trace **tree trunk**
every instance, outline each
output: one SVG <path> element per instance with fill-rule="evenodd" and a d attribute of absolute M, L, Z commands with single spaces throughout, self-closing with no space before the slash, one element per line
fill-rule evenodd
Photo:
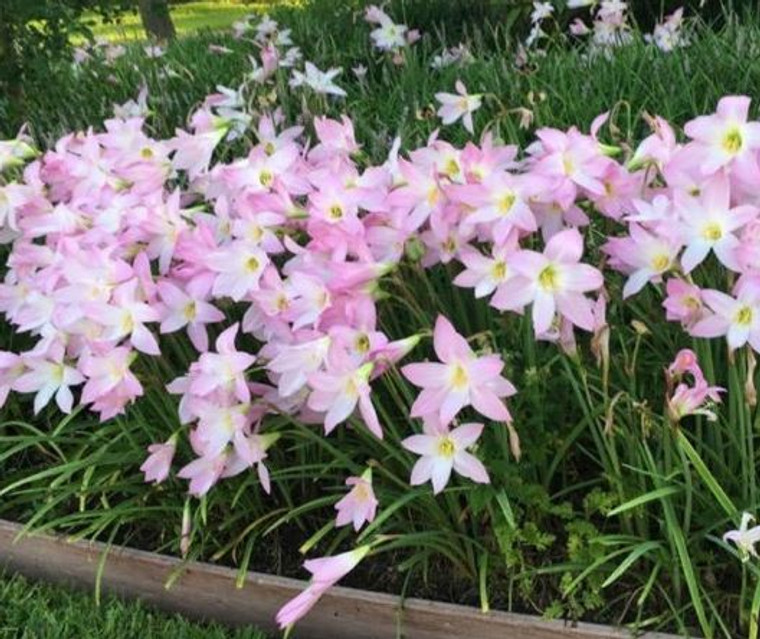
<path fill-rule="evenodd" d="M 175 35 L 175 30 L 169 10 L 168 0 L 139 0 L 139 10 L 143 26 L 148 36 L 154 39 L 165 41 L 173 39 Z"/>

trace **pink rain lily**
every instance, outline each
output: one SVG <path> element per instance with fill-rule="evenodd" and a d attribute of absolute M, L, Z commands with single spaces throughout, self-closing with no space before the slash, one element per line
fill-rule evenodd
<path fill-rule="evenodd" d="M 151 444 L 148 448 L 149 456 L 141 466 L 140 469 L 145 475 L 145 482 L 162 483 L 168 477 L 171 464 L 175 454 L 177 437 L 176 434 L 164 443 Z"/>
<path fill-rule="evenodd" d="M 709 421 L 716 421 L 717 417 L 713 411 L 706 407 L 708 401 L 721 402 L 719 393 L 724 392 L 723 388 L 699 384 L 693 387 L 683 384 L 679 384 L 674 393 L 668 400 L 668 413 L 672 421 L 676 423 L 685 417 L 691 415 L 702 415 Z"/>
<path fill-rule="evenodd" d="M 228 296 L 239 302 L 248 292 L 258 290 L 261 276 L 269 261 L 268 255 L 256 245 L 245 240 L 236 240 L 225 246 L 221 247 L 206 257 L 205 262 L 210 269 L 218 274 L 213 285 L 213 295 L 218 296 Z"/>
<path fill-rule="evenodd" d="M 93 307 L 90 313 L 91 317 L 105 325 L 106 329 L 103 335 L 104 339 L 117 341 L 127 336 L 131 345 L 136 349 L 149 355 L 160 355 L 160 348 L 154 335 L 143 323 L 148 322 L 159 322 L 160 316 L 157 310 L 139 298 L 137 288 L 139 283 L 136 278 L 120 286 L 114 291 L 113 298 L 110 304 Z"/>
<path fill-rule="evenodd" d="M 499 355 L 476 356 L 465 339 L 459 334 L 445 317 L 438 315 L 434 331 L 434 349 L 442 363 L 417 363 L 404 366 L 401 373 L 410 381 L 423 389 L 411 408 L 411 417 L 437 416 L 443 425 L 448 425 L 464 407 L 471 405 L 480 413 L 496 421 L 512 421 L 509 412 L 501 398 L 513 395 L 516 391 L 512 384 L 499 374 L 505 366 Z"/>
<path fill-rule="evenodd" d="M 701 158 L 701 170 L 704 175 L 711 175 L 726 166 L 731 165 L 738 175 L 747 180 L 758 179 L 757 151 L 760 150 L 760 123 L 747 121 L 751 99 L 746 96 L 727 96 L 720 99 L 715 114 L 697 117 L 686 124 L 684 128 L 686 134 L 694 140 L 695 154 Z"/>
<path fill-rule="evenodd" d="M 10 352 L 0 351 L 0 408 L 3 407 L 11 390 L 16 380 L 23 374 L 26 369 L 22 358 L 18 355 Z"/>
<path fill-rule="evenodd" d="M 678 278 L 672 278 L 667 281 L 666 288 L 667 296 L 662 305 L 666 310 L 666 319 L 670 321 L 678 321 L 687 326 L 692 325 L 704 315 L 704 308 L 701 289 L 696 286 Z"/>
<path fill-rule="evenodd" d="M 330 336 L 322 336 L 315 339 L 291 345 L 283 345 L 279 347 L 278 353 L 267 365 L 268 369 L 279 376 L 278 383 L 278 391 L 281 397 L 287 397 L 296 393 L 307 384 L 309 374 L 316 372 L 323 364 L 327 356 L 331 341 Z"/>
<path fill-rule="evenodd" d="M 471 423 L 464 424 L 450 431 L 439 423 L 435 417 L 425 422 L 425 434 L 410 436 L 402 441 L 402 446 L 408 450 L 422 456 L 413 466 L 410 482 L 413 486 L 422 484 L 428 481 L 432 482 L 434 495 L 440 493 L 448 483 L 452 470 L 478 483 L 491 483 L 486 470 L 480 461 L 466 450 L 478 440 L 484 428 L 483 424 Z"/>
<path fill-rule="evenodd" d="M 71 412 L 73 404 L 73 395 L 69 387 L 79 385 L 85 381 L 85 377 L 77 370 L 65 364 L 60 357 L 57 361 L 42 357 L 24 357 L 23 362 L 27 370 L 17 378 L 13 384 L 13 389 L 20 392 L 36 392 L 34 403 L 34 413 L 38 414 L 49 402 L 53 396 L 61 411 L 67 414 Z"/>
<path fill-rule="evenodd" d="M 760 352 L 760 283 L 750 282 L 738 290 L 737 298 L 716 290 L 702 290 L 702 299 L 713 314 L 708 314 L 688 329 L 691 335 L 697 337 L 711 338 L 725 335 L 730 349 L 735 350 L 749 343 L 755 351 Z"/>
<path fill-rule="evenodd" d="M 109 350 L 105 355 L 84 354 L 80 361 L 79 369 L 87 378 L 81 397 L 82 404 L 94 403 L 95 410 L 103 410 L 105 415 L 118 414 L 128 402 L 143 394 L 143 387 L 129 368 L 137 355 L 134 351 L 125 347 L 118 347 Z"/>
<path fill-rule="evenodd" d="M 511 257 L 518 249 L 516 233 L 509 236 L 514 240 L 501 246 L 494 245 L 492 256 L 485 256 L 478 251 L 473 249 L 461 251 L 460 259 L 466 268 L 454 280 L 454 284 L 458 286 L 474 288 L 474 293 L 476 298 L 486 297 L 511 278 L 514 274 L 511 267 L 508 263 Z"/>
<path fill-rule="evenodd" d="M 465 129 L 473 135 L 474 129 L 472 117 L 472 113 L 481 107 L 482 103 L 482 94 L 468 94 L 465 85 L 458 79 L 455 84 L 456 94 L 441 92 L 435 94 L 435 98 L 442 106 L 438 109 L 437 114 L 441 118 L 444 125 L 449 125 L 455 122 L 461 118 Z"/>
<path fill-rule="evenodd" d="M 311 62 L 307 61 L 305 64 L 305 70 L 303 73 L 297 70 L 293 70 L 293 75 L 290 83 L 290 87 L 307 86 L 317 93 L 322 94 L 343 97 L 347 95 L 345 91 L 334 83 L 334 79 L 342 72 L 342 68 L 332 68 L 325 72 L 321 71 Z"/>
<path fill-rule="evenodd" d="M 704 261 L 710 251 L 714 252 L 719 261 L 729 269 L 737 272 L 740 268 L 736 252 L 740 242 L 734 232 L 758 217 L 758 209 L 753 206 L 730 207 L 730 198 L 729 181 L 725 176 L 719 176 L 707 182 L 698 198 L 688 197 L 677 191 L 675 205 L 681 216 L 680 227 L 686 247 L 681 259 L 683 270 L 687 274 Z"/>
<path fill-rule="evenodd" d="M 213 305 L 200 298 L 185 292 L 167 279 L 158 283 L 158 292 L 164 306 L 161 316 L 160 333 L 171 333 L 187 327 L 187 332 L 193 344 L 198 351 L 203 352 L 208 351 L 208 337 L 206 325 L 224 320 L 225 315 Z"/>
<path fill-rule="evenodd" d="M 220 478 L 227 462 L 228 455 L 226 452 L 214 457 L 200 457 L 191 462 L 178 471 L 177 477 L 190 480 L 189 493 L 194 496 L 201 497 L 207 493 Z"/>
<path fill-rule="evenodd" d="M 674 267 L 681 244 L 677 241 L 665 235 L 652 233 L 637 224 L 629 224 L 629 236 L 620 238 L 611 238 L 603 245 L 602 250 L 610 256 L 610 265 L 630 275 L 623 288 L 623 298 L 627 298 L 641 291 L 648 282 L 652 281 L 657 282 L 661 281 L 663 275 Z"/>
<path fill-rule="evenodd" d="M 304 591 L 284 605 L 277 613 L 276 619 L 281 629 L 285 629 L 293 625 L 310 611 L 322 595 L 341 579 L 355 568 L 370 551 L 370 546 L 366 545 L 332 557 L 325 557 L 306 561 L 303 566 L 313 575 L 310 584 Z"/>
<path fill-rule="evenodd" d="M 366 425 L 373 434 L 382 439 L 383 433 L 370 396 L 371 392 L 369 381 L 373 367 L 372 362 L 357 366 L 343 349 L 337 349 L 327 360 L 327 370 L 313 373 L 308 376 L 308 382 L 313 390 L 308 399 L 308 405 L 312 410 L 324 413 L 325 433 L 329 434 L 339 424 L 349 418 L 358 405 L 360 413 Z"/>
<path fill-rule="evenodd" d="M 512 267 L 518 276 L 502 285 L 505 309 L 520 310 L 528 303 L 533 303 L 532 315 L 535 334 L 541 334 L 548 331 L 558 313 L 580 328 L 593 332 L 594 320 L 591 301 L 583 294 L 600 288 L 603 284 L 602 274 L 594 267 L 580 263 L 583 251 L 583 238 L 576 229 L 567 229 L 553 236 L 547 243 L 543 253 L 526 250 L 520 251 L 511 258 Z"/>
<path fill-rule="evenodd" d="M 739 528 L 725 533 L 723 536 L 723 542 L 733 542 L 739 551 L 743 562 L 747 562 L 750 556 L 760 558 L 755 547 L 760 540 L 760 526 L 749 527 L 750 522 L 756 521 L 755 517 L 749 513 L 743 512 Z"/>
<path fill-rule="evenodd" d="M 205 396 L 217 390 L 231 391 L 241 402 L 248 402 L 250 398 L 250 392 L 245 377 L 245 372 L 256 360 L 256 356 L 235 350 L 235 340 L 240 326 L 236 323 L 218 336 L 216 344 L 217 353 L 203 353 L 194 367 L 190 390 L 194 395 Z"/>
<path fill-rule="evenodd" d="M 340 527 L 352 523 L 355 531 L 359 531 L 363 524 L 374 520 L 378 503 L 372 487 L 372 472 L 369 467 L 360 477 L 349 477 L 346 481 L 346 485 L 352 487 L 349 493 L 334 505 L 338 512 L 336 518 L 336 526 Z"/>

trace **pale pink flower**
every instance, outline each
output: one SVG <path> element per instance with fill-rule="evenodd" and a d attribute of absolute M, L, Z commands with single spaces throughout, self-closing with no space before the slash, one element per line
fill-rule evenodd
<path fill-rule="evenodd" d="M 355 531 L 359 531 L 363 524 L 374 520 L 378 503 L 372 487 L 372 471 L 370 467 L 359 477 L 349 477 L 346 481 L 346 485 L 352 487 L 349 493 L 334 505 L 338 512 L 336 518 L 336 526 L 340 527 L 352 523 Z"/>
<path fill-rule="evenodd" d="M 705 304 L 713 313 L 704 317 L 688 329 L 690 334 L 696 337 L 702 337 L 711 338 L 725 335 L 731 350 L 736 350 L 749 342 L 755 351 L 760 352 L 760 286 L 755 282 L 751 282 L 739 288 L 737 298 L 716 290 L 702 290 L 702 298 Z"/>
<path fill-rule="evenodd" d="M 312 340 L 299 343 L 279 346 L 277 354 L 267 365 L 267 369 L 278 375 L 278 391 L 281 397 L 287 397 L 296 393 L 307 384 L 308 376 L 321 368 L 327 356 L 331 341 L 330 337 L 326 335 Z"/>
<path fill-rule="evenodd" d="M 244 372 L 256 361 L 256 356 L 235 350 L 235 340 L 240 326 L 236 323 L 219 335 L 216 342 L 217 353 L 203 353 L 194 367 L 190 390 L 194 395 L 205 396 L 219 389 L 231 392 L 242 402 L 247 402 L 250 398 L 250 393 Z"/>
<path fill-rule="evenodd" d="M 311 373 L 308 377 L 308 382 L 312 389 L 307 405 L 313 410 L 324 414 L 325 433 L 329 434 L 337 425 L 349 418 L 358 405 L 360 413 L 369 430 L 380 439 L 384 436 L 370 396 L 371 392 L 369 381 L 374 364 L 368 363 L 357 366 L 349 356 L 341 349 L 336 349 L 326 361 L 328 369 Z"/>
<path fill-rule="evenodd" d="M 67 414 L 71 412 L 73 404 L 73 397 L 70 387 L 78 385 L 84 382 L 85 378 L 79 371 L 63 363 L 62 352 L 60 357 L 51 359 L 43 357 L 24 357 L 23 361 L 26 371 L 17 378 L 13 384 L 13 390 L 26 393 L 35 391 L 34 413 L 38 414 L 49 402 L 54 397 L 57 404 L 61 411 Z"/>
<path fill-rule="evenodd" d="M 697 384 L 704 383 L 705 379 L 704 375 L 699 365 L 697 355 L 690 349 L 682 349 L 676 355 L 673 361 L 669 366 L 667 370 L 668 377 L 671 379 L 680 379 L 686 373 L 691 374 Z"/>
<path fill-rule="evenodd" d="M 674 422 L 678 422 L 685 417 L 692 415 L 701 415 L 709 421 L 716 421 L 717 417 L 713 411 L 709 409 L 708 402 L 720 403 L 720 393 L 725 392 L 723 388 L 715 386 L 709 386 L 703 382 L 691 387 L 683 383 L 678 385 L 667 403 L 669 417 Z"/>
<path fill-rule="evenodd" d="M 517 232 L 510 234 L 511 240 L 500 246 L 496 245 L 492 246 L 492 256 L 486 256 L 474 249 L 460 251 L 460 259 L 465 266 L 465 270 L 458 274 L 453 283 L 458 286 L 474 288 L 475 297 L 480 298 L 488 296 L 515 275 L 509 263 L 511 256 L 516 254 L 519 249 L 517 242 Z"/>
<path fill-rule="evenodd" d="M 124 407 L 128 402 L 143 394 L 142 386 L 129 368 L 137 354 L 129 348 L 123 347 L 118 347 L 109 350 L 107 354 L 99 355 L 85 353 L 80 360 L 79 370 L 88 378 L 82 391 L 81 403 L 85 404 L 102 401 L 110 405 L 113 401 L 113 408 Z"/>
<path fill-rule="evenodd" d="M 709 175 L 730 164 L 744 180 L 756 180 L 760 177 L 757 162 L 757 152 L 760 148 L 760 122 L 748 122 L 748 113 L 751 100 L 746 96 L 727 96 L 720 99 L 715 114 L 697 117 L 686 124 L 684 128 L 687 135 L 694 140 L 695 152 L 702 159 L 701 166 L 702 174 Z"/>
<path fill-rule="evenodd" d="M 291 626 L 308 613 L 324 593 L 358 565 L 370 550 L 370 546 L 366 545 L 332 557 L 325 557 L 306 561 L 303 566 L 313 575 L 310 584 L 303 592 L 285 604 L 277 613 L 276 620 L 282 630 Z"/>
<path fill-rule="evenodd" d="M 435 98 L 441 105 L 436 114 L 441 118 L 444 125 L 449 125 L 455 122 L 461 118 L 464 126 L 466 130 L 473 134 L 474 130 L 472 114 L 482 106 L 482 94 L 468 94 L 465 85 L 459 80 L 457 80 L 455 86 L 457 93 L 453 94 L 441 92 L 435 94 Z"/>
<path fill-rule="evenodd" d="M 110 305 L 93 305 L 88 315 L 104 325 L 103 339 L 118 341 L 127 336 L 131 345 L 136 349 L 149 355 L 160 355 L 160 349 L 156 338 L 146 326 L 144 322 L 156 322 L 160 320 L 160 315 L 156 309 L 138 298 L 138 280 L 134 278 L 115 289 Z"/>
<path fill-rule="evenodd" d="M 224 452 L 215 457 L 199 457 L 182 468 L 177 472 L 177 477 L 190 480 L 189 491 L 193 496 L 201 497 L 207 493 L 219 479 L 224 469 L 227 460 L 228 454 Z"/>
<path fill-rule="evenodd" d="M 661 281 L 663 275 L 674 267 L 681 246 L 680 242 L 666 235 L 651 233 L 638 224 L 629 224 L 629 236 L 620 238 L 611 238 L 602 246 L 602 250 L 610 256 L 610 265 L 630 275 L 623 288 L 623 297 L 627 298 L 641 291 L 649 281 L 657 282 Z"/>
<path fill-rule="evenodd" d="M 332 68 L 325 72 L 321 71 L 311 62 L 305 62 L 305 73 L 294 69 L 290 85 L 291 87 L 308 86 L 318 94 L 333 95 L 344 98 L 347 95 L 345 91 L 332 81 L 342 72 L 342 68 Z"/>
<path fill-rule="evenodd" d="M 149 455 L 139 469 L 145 474 L 145 482 L 161 483 L 168 477 L 172 461 L 175 455 L 177 435 L 173 435 L 170 439 L 163 443 L 151 444 L 148 448 Z"/>
<path fill-rule="evenodd" d="M 3 407 L 12 388 L 14 383 L 25 370 L 23 360 L 20 356 L 10 352 L 0 351 L 0 408 Z"/>
<path fill-rule="evenodd" d="M 402 373 L 409 381 L 423 389 L 411 408 L 411 417 L 437 416 L 443 425 L 448 425 L 464 407 L 471 405 L 480 413 L 496 421 L 512 421 L 509 412 L 501 398 L 508 397 L 516 392 L 511 383 L 499 374 L 505 365 L 498 355 L 476 356 L 465 339 L 457 333 L 451 323 L 444 316 L 438 315 L 434 331 L 434 349 L 442 363 L 422 363 L 408 364 L 402 368 Z"/>
<path fill-rule="evenodd" d="M 161 333 L 171 333 L 187 327 L 187 333 L 196 349 L 201 352 L 208 351 L 208 337 L 206 325 L 224 320 L 225 316 L 220 310 L 200 297 L 187 293 L 168 280 L 164 280 L 158 283 L 158 290 L 163 305 L 160 328 Z"/>
<path fill-rule="evenodd" d="M 425 434 L 410 436 L 402 441 L 402 446 L 408 450 L 422 456 L 413 466 L 410 482 L 413 486 L 422 484 L 428 481 L 432 482 L 434 495 L 440 493 L 445 487 L 453 471 L 478 483 L 490 483 L 487 471 L 481 462 L 466 450 L 476 443 L 484 428 L 482 424 L 472 423 L 464 424 L 450 431 L 438 422 L 436 417 L 425 422 Z"/>
<path fill-rule="evenodd" d="M 731 208 L 729 182 L 726 176 L 717 176 L 706 183 L 697 199 L 677 192 L 675 198 L 675 206 L 680 215 L 681 220 L 679 227 L 686 247 L 681 259 L 683 270 L 687 274 L 704 261 L 712 250 L 723 265 L 734 271 L 740 270 L 736 252 L 740 242 L 734 232 L 757 217 L 758 209 L 752 206 L 740 206 Z"/>
<path fill-rule="evenodd" d="M 704 316 L 704 308 L 700 288 L 696 286 L 678 278 L 672 278 L 667 281 L 666 288 L 667 296 L 663 303 L 668 321 L 678 321 L 687 326 L 692 325 Z"/>
<path fill-rule="evenodd" d="M 584 330 L 593 331 L 594 321 L 591 300 L 583 294 L 600 288 L 603 284 L 603 277 L 597 269 L 589 265 L 580 263 L 583 251 L 583 238 L 576 229 L 567 229 L 553 236 L 547 243 L 543 253 L 525 250 L 517 252 L 511 259 L 512 267 L 518 276 L 502 285 L 505 307 L 509 310 L 520 310 L 528 303 L 533 303 L 532 317 L 536 335 L 549 331 L 557 312 Z"/>
<path fill-rule="evenodd" d="M 246 294 L 259 289 L 259 281 L 269 259 L 265 252 L 255 244 L 245 240 L 236 240 L 207 255 L 204 262 L 211 270 L 218 274 L 215 278 L 212 291 L 215 296 L 228 296 L 239 302 Z"/>
<path fill-rule="evenodd" d="M 734 543 L 739 551 L 743 562 L 748 561 L 750 555 L 756 558 L 759 558 L 755 545 L 760 541 L 760 526 L 749 527 L 750 522 L 754 522 L 756 518 L 749 513 L 744 512 L 738 529 L 729 531 L 723 535 L 723 541 L 726 542 L 730 541 Z"/>

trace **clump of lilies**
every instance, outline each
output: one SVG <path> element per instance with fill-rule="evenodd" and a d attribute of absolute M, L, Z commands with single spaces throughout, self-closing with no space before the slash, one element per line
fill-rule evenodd
<path fill-rule="evenodd" d="M 625 276 L 620 298 L 632 298 L 653 287 L 663 295 L 662 316 L 695 338 L 725 338 L 728 348 L 760 350 L 760 194 L 760 123 L 749 120 L 749 97 L 725 96 L 714 112 L 685 124 L 686 142 L 678 142 L 672 126 L 663 120 L 629 157 L 616 159 L 598 139 L 606 114 L 596 120 L 590 132 L 544 128 L 526 149 L 497 143 L 489 133 L 461 148 L 434 136 L 426 146 L 400 154 L 397 143 L 384 162 L 369 166 L 357 162 L 358 143 L 351 118 L 315 117 L 309 144 L 302 127 L 286 127 L 280 112 L 249 114 L 239 93 L 220 87 L 170 140 L 155 139 L 146 132 L 144 110 L 122 109 L 103 129 L 67 135 L 38 157 L 25 134 L 1 144 L 0 237 L 10 251 L 0 292 L 0 311 L 16 332 L 30 336 L 34 344 L 23 352 L 0 352 L 0 407 L 11 392 L 34 395 L 33 411 L 40 412 L 53 401 L 64 414 L 83 406 L 107 420 L 126 411 L 145 391 L 134 367 L 140 358 L 160 357 L 167 335 L 184 332 L 198 355 L 186 371 L 167 386 L 176 397 L 181 430 L 152 445 L 142 469 L 147 481 L 160 483 L 170 477 L 179 437 L 187 437 L 196 457 L 175 473 L 188 481 L 190 494 L 201 497 L 222 480 L 254 469 L 265 492 L 272 490 L 267 455 L 279 438 L 269 425 L 274 414 L 321 427 L 326 438 L 337 429 L 365 429 L 370 437 L 385 438 L 388 426 L 378 417 L 376 389 L 396 367 L 414 395 L 400 446 L 416 456 L 408 481 L 442 493 L 451 482 L 489 483 L 489 473 L 477 450 L 487 429 L 514 428 L 508 402 L 519 390 L 506 378 L 504 354 L 473 339 L 442 314 L 400 336 L 382 330 L 380 283 L 411 259 L 430 270 L 446 263 L 457 272 L 451 284 L 487 301 L 494 314 L 529 315 L 534 338 L 572 352 L 577 332 L 596 336 L 607 327 L 606 308 L 619 273 Z M 692 351 L 680 351 L 667 372 L 667 414 L 674 425 L 694 414 L 711 419 L 724 391 L 708 382 Z M 308 589 L 277 615 L 282 627 L 298 621 L 325 591 L 374 549 L 371 543 L 341 555 L 306 562 L 313 579 Z M 335 505 L 337 525 L 359 530 L 374 519 L 378 504 L 370 465 L 363 474 L 346 478 L 347 491 Z M 409 31 L 372 7 L 366 19 L 378 26 L 371 37 L 379 50 L 394 51 L 409 44 Z M 456 94 L 440 94 L 444 122 L 461 118 L 469 131 L 480 99 L 458 84 Z M 258 139 L 242 156 L 217 160 L 217 147 L 252 126 Z M 306 67 L 301 81 L 339 96 L 331 84 L 336 74 Z M 731 539 L 752 553 L 756 536 L 746 522 Z M 288 45 L 287 34 L 273 28 L 260 38 L 263 47 Z M 611 230 L 592 252 L 589 241 L 598 220 Z M 726 272 L 702 287 L 708 267 Z"/>

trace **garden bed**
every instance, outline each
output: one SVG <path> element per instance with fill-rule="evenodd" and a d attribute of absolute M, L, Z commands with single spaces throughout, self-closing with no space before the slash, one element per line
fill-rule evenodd
<path fill-rule="evenodd" d="M 186 562 L 169 556 L 96 542 L 68 541 L 62 536 L 22 535 L 23 525 L 0 519 L 0 564 L 27 576 L 89 588 L 102 588 L 125 597 L 136 597 L 161 608 L 182 613 L 190 617 L 221 621 L 235 625 L 256 625 L 274 632 L 274 614 L 283 603 L 300 592 L 306 584 L 302 581 L 249 571 L 241 588 L 236 587 L 238 571 L 202 562 Z M 633 636 L 628 630 L 587 623 L 569 625 L 559 621 L 546 621 L 532 616 L 492 611 L 485 613 L 469 607 L 416 599 L 403 599 L 390 595 L 336 586 L 326 594 L 312 612 L 299 625 L 296 635 L 316 639 L 412 637 L 416 639 L 439 639 L 461 637 L 464 628 L 469 637 L 502 639 L 625 638 Z M 666 639 L 675 635 L 649 633 L 642 636 L 648 639 Z"/>

